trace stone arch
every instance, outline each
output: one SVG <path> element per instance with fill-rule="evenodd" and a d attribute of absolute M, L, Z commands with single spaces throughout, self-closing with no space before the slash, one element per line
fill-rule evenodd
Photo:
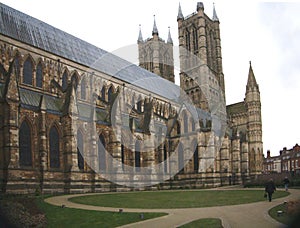
<path fill-rule="evenodd" d="M 71 76 L 71 82 L 74 86 L 76 90 L 77 90 L 77 89 L 79 82 L 79 77 L 80 79 L 79 74 L 76 70 L 74 71 L 70 74 Z"/>

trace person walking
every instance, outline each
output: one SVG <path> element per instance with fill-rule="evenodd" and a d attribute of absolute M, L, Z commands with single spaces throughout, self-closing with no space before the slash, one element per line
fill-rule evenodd
<path fill-rule="evenodd" d="M 288 191 L 289 184 L 290 182 L 287 176 L 286 176 L 283 181 L 285 189 L 285 191 Z"/>
<path fill-rule="evenodd" d="M 273 181 L 273 179 L 270 179 L 266 184 L 265 189 L 265 193 L 266 191 L 268 195 L 268 199 L 270 203 L 272 200 L 272 195 L 276 189 L 275 185 Z"/>

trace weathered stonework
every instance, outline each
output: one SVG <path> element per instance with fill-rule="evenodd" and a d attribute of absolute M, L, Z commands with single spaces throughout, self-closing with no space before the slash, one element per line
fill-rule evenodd
<path fill-rule="evenodd" d="M 178 16 L 179 42 L 181 47 L 186 47 L 201 61 L 201 66 L 194 67 L 188 60 L 186 52 L 181 48 L 180 55 L 181 74 L 180 74 L 181 88 L 191 99 L 198 113 L 203 111 L 209 118 L 203 115 L 196 123 L 191 113 L 178 102 L 159 92 L 149 94 L 149 90 L 132 85 L 120 76 L 111 75 L 102 68 L 92 67 L 83 62 L 92 55 L 93 49 L 82 59 L 75 61 L 72 56 L 57 55 L 55 50 L 51 51 L 0 31 L 0 184 L 3 192 L 26 193 L 36 192 L 55 193 L 99 192 L 104 191 L 126 191 L 134 189 L 141 189 L 200 188 L 242 183 L 260 173 L 262 168 L 262 132 L 260 92 L 250 65 L 245 101 L 226 107 L 224 78 L 222 67 L 219 21 L 211 20 L 204 12 L 204 8 L 199 7 L 197 13 L 185 18 Z M 155 50 L 155 57 L 139 64 L 157 74 L 174 83 L 173 53 L 171 38 L 165 44 L 158 36 L 158 31 L 154 29 L 152 42 L 157 41 L 161 47 Z M 214 117 L 225 116 L 224 134 L 218 134 L 214 128 Z M 11 12 L 12 21 L 16 19 L 13 14 L 19 14 L 19 19 L 26 16 L 0 3 L 1 13 L 6 16 L 6 9 Z M 167 52 L 170 59 L 159 65 L 160 51 Z M 131 76 L 138 77 L 140 72 L 147 74 L 146 70 L 136 67 Z M 148 47 L 150 41 L 139 40 L 140 51 Z M 26 122 L 28 137 L 21 132 L 24 123 Z M 190 38 L 191 44 L 187 44 L 188 31 L 193 34 Z M 25 158 L 19 154 L 30 151 Z M 147 174 L 140 172 L 143 168 L 148 170 Z M 200 83 L 209 85 L 204 90 Z M 88 49 L 90 44 L 80 43 Z M 214 113 L 216 103 L 220 108 Z M 27 18 L 29 24 L 35 20 Z M 115 104 L 121 111 L 113 108 Z M 112 58 L 116 63 L 121 60 Z M 200 75 L 202 81 L 196 81 Z M 103 155 L 102 147 L 107 151 Z M 42 75 L 41 82 L 38 75 Z"/>

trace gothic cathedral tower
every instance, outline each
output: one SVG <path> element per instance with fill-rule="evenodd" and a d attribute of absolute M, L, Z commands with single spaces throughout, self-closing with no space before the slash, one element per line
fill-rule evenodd
<path fill-rule="evenodd" d="M 180 84 L 182 89 L 186 91 L 197 107 L 206 110 L 210 110 L 211 101 L 220 102 L 225 106 L 225 88 L 223 71 L 222 66 L 222 62 L 220 36 L 219 21 L 215 9 L 213 11 L 213 17 L 211 20 L 204 12 L 204 6 L 202 2 L 197 2 L 197 12 L 194 13 L 186 17 L 183 16 L 180 4 L 177 18 L 178 26 L 179 46 L 180 58 L 180 66 L 181 70 L 180 75 Z"/>
<path fill-rule="evenodd" d="M 138 41 L 139 65 L 149 71 L 161 76 L 161 77 L 174 83 L 174 71 L 173 48 L 173 42 L 171 37 L 170 30 L 169 31 L 167 42 L 160 38 L 156 24 L 155 17 L 154 22 L 152 33 L 152 37 L 145 40 L 143 40 L 142 35 L 141 28 L 139 34 Z"/>

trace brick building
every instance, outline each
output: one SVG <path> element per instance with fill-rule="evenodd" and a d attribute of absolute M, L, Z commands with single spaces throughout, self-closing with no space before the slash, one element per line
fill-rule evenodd
<path fill-rule="evenodd" d="M 297 143 L 293 148 L 289 149 L 288 150 L 285 146 L 281 151 L 280 149 L 279 155 L 275 156 L 270 156 L 270 151 L 267 152 L 267 157 L 264 159 L 263 168 L 264 173 L 268 173 L 272 172 L 279 173 L 289 173 L 293 175 L 294 174 L 300 174 L 300 147 Z"/>

